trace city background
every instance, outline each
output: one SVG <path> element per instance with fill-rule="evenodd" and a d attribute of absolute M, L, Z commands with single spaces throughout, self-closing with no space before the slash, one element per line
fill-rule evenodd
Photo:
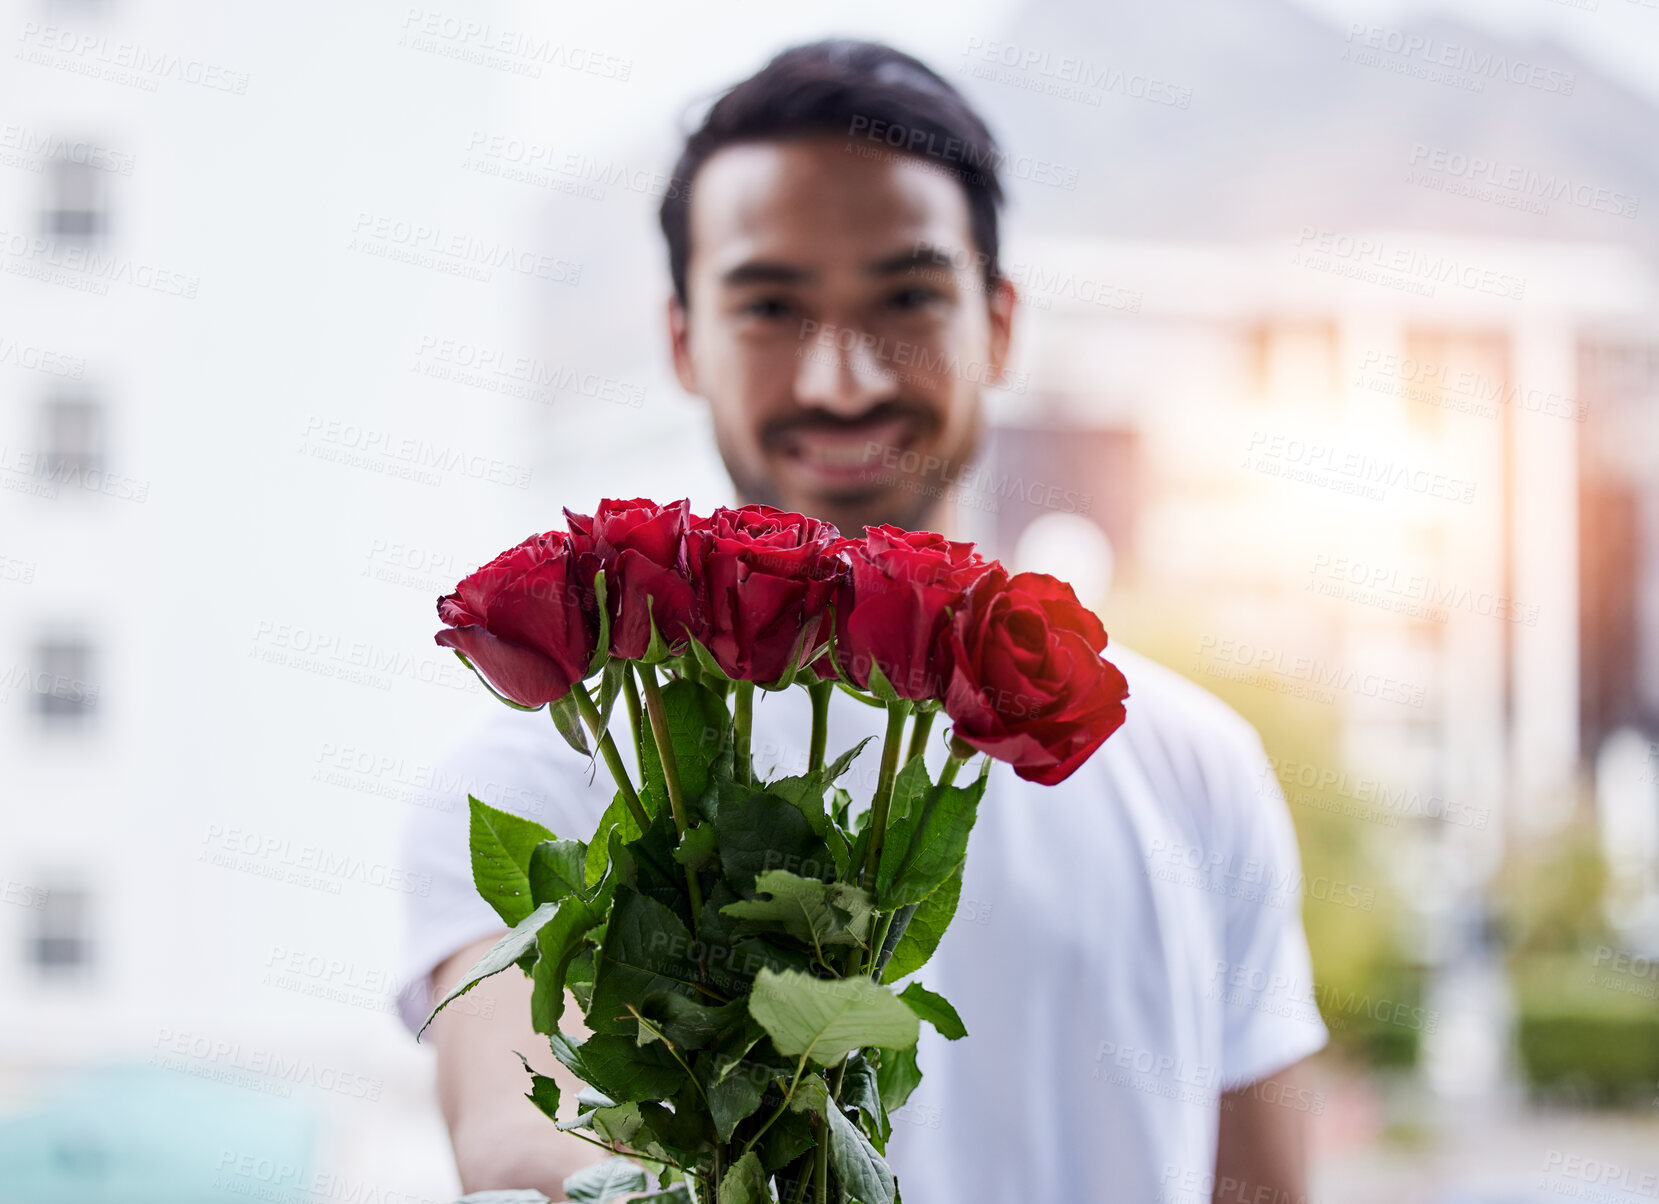
<path fill-rule="evenodd" d="M 423 1049 L 394 1017 L 401 899 L 424 884 L 399 863 L 402 824 L 468 790 L 510 804 L 513 784 L 435 781 L 441 748 L 494 704 L 432 639 L 434 597 L 491 554 L 602 494 L 731 500 L 700 410 L 672 381 L 662 328 L 668 278 L 655 218 L 684 122 L 717 91 L 790 42 L 835 35 L 881 37 L 928 60 L 983 110 L 1009 156 L 1005 267 L 1025 301 L 985 460 L 952 491 L 963 527 L 1007 559 L 1074 579 L 1113 635 L 1217 692 L 1259 727 L 1301 836 L 1316 997 L 1334 1038 L 1315 1063 L 1314 1199 L 1368 1203 L 1654 1199 L 1659 1168 L 1659 137 L 1659 9 L 1650 0 L 1011 2 L 848 6 L 833 16 L 712 9 L 305 3 L 261 13 L 187 0 L 3 0 L 7 66 L 0 78 L 0 766 L 0 1202 L 451 1200 L 457 1191 Z"/>

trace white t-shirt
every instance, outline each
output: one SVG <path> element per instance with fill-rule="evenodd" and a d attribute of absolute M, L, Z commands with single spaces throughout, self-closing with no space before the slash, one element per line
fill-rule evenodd
<path fill-rule="evenodd" d="M 1309 956 L 1300 918 L 1303 883 L 1289 814 L 1255 731 L 1217 698 L 1163 667 L 1113 644 L 1107 654 L 1129 680 L 1128 720 L 1074 776 L 1056 787 L 1037 787 L 996 764 L 971 839 L 958 913 L 933 959 L 914 976 L 956 1005 L 970 1036 L 952 1044 L 924 1023 L 918 1056 L 924 1079 L 896 1118 L 888 1155 L 909 1204 L 986 1200 L 1079 1204 L 1095 1201 L 1209 1202 L 1221 1092 L 1257 1081 L 1320 1049 L 1327 1036 L 1313 1002 Z M 560 837 L 587 839 L 614 791 L 602 760 L 593 770 L 557 736 L 547 715 L 500 708 L 449 758 L 456 799 L 432 798 L 408 829 L 408 868 L 431 875 L 430 893 L 410 896 L 400 1013 L 412 1030 L 426 1018 L 428 973 L 458 948 L 503 928 L 470 881 L 465 792 L 539 820 Z M 763 775 L 804 771 L 809 709 L 804 689 L 757 695 L 752 752 Z M 882 715 L 837 692 L 830 722 L 830 756 L 867 735 L 877 736 L 841 782 L 862 803 L 874 792 Z M 928 760 L 937 771 L 948 718 L 939 716 Z"/>

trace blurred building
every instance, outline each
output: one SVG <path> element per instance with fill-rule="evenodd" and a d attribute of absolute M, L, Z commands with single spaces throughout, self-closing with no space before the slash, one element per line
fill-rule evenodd
<path fill-rule="evenodd" d="M 1283 240 L 1214 245 L 1068 238 L 1019 240 L 1008 257 L 1029 306 L 1015 388 L 999 394 L 997 450 L 990 475 L 999 547 L 1015 548 L 1025 527 L 1059 511 L 1085 510 L 1112 542 L 1118 591 L 1203 624 L 1176 667 L 1201 681 L 1219 676 L 1334 707 L 1341 716 L 1342 763 L 1284 772 L 1284 787 L 1331 785 L 1380 811 L 1445 821 L 1423 827 L 1447 847 L 1424 851 L 1427 893 L 1454 897 L 1486 881 L 1510 835 L 1535 836 L 1561 826 L 1607 741 L 1624 728 L 1659 737 L 1659 675 L 1650 670 L 1659 645 L 1659 275 L 1639 253 L 1617 247 L 1444 237 L 1418 231 L 1309 229 Z M 1649 777 L 1642 804 L 1659 811 L 1659 790 Z"/>

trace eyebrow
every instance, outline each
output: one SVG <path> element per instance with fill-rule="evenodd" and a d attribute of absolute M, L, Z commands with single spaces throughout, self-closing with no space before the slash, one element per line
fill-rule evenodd
<path fill-rule="evenodd" d="M 867 269 L 870 275 L 881 277 L 907 274 L 917 269 L 935 268 L 949 270 L 954 267 L 953 256 L 946 250 L 930 243 L 918 243 L 911 249 L 876 262 Z"/>
<path fill-rule="evenodd" d="M 817 278 L 817 273 L 808 269 L 778 261 L 756 260 L 739 264 L 722 275 L 721 282 L 726 288 L 758 284 L 795 285 L 810 283 Z M 918 269 L 953 269 L 953 256 L 947 251 L 933 244 L 921 243 L 912 248 L 869 264 L 865 270 L 868 275 L 879 278 L 904 275 Z"/>

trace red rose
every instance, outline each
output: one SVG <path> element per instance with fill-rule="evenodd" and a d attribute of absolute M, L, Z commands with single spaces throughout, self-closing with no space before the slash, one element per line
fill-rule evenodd
<path fill-rule="evenodd" d="M 611 616 L 610 653 L 629 660 L 643 657 L 649 645 L 650 623 L 654 616 L 658 633 L 671 648 L 683 644 L 693 609 L 693 593 L 686 574 L 685 538 L 691 519 L 687 500 L 661 505 L 646 499 L 618 500 L 604 499 L 591 518 L 565 511 L 574 548 L 598 557 L 606 574 L 607 607 Z"/>
<path fill-rule="evenodd" d="M 1124 722 L 1128 685 L 1119 670 L 1101 657 L 1107 635 L 1095 615 L 1081 605 L 1068 585 L 1044 574 L 1024 573 L 1007 580 L 987 579 L 953 617 L 946 639 L 951 672 L 943 703 L 954 722 L 954 734 L 973 747 L 1013 766 L 1020 777 L 1049 786 L 1066 779 Z"/>
<path fill-rule="evenodd" d="M 828 606 L 847 572 L 838 552 L 839 533 L 832 524 L 764 505 L 751 505 L 736 509 L 717 509 L 707 520 L 696 520 L 687 540 L 687 562 L 697 601 L 697 632 L 724 672 L 733 679 L 767 683 L 777 681 L 791 666 L 793 658 L 805 659 L 829 640 Z"/>
<path fill-rule="evenodd" d="M 438 599 L 438 613 L 448 628 L 436 634 L 436 643 L 460 651 L 498 692 L 522 706 L 535 707 L 564 698 L 573 683 L 585 677 L 595 649 L 599 624 L 592 581 L 599 561 L 578 554 L 564 532 L 554 531 L 532 537 L 502 554 L 460 582 L 455 593 Z"/>
<path fill-rule="evenodd" d="M 943 693 L 949 667 L 938 662 L 937 653 L 949 610 L 959 605 L 965 590 L 989 571 L 1001 569 L 974 552 L 972 543 L 950 541 L 932 532 L 910 532 L 886 525 L 867 528 L 865 540 L 842 540 L 851 564 L 850 587 L 837 602 L 837 660 L 844 672 L 860 687 L 867 687 L 871 665 L 878 667 L 900 697 L 915 701 L 937 698 Z"/>

